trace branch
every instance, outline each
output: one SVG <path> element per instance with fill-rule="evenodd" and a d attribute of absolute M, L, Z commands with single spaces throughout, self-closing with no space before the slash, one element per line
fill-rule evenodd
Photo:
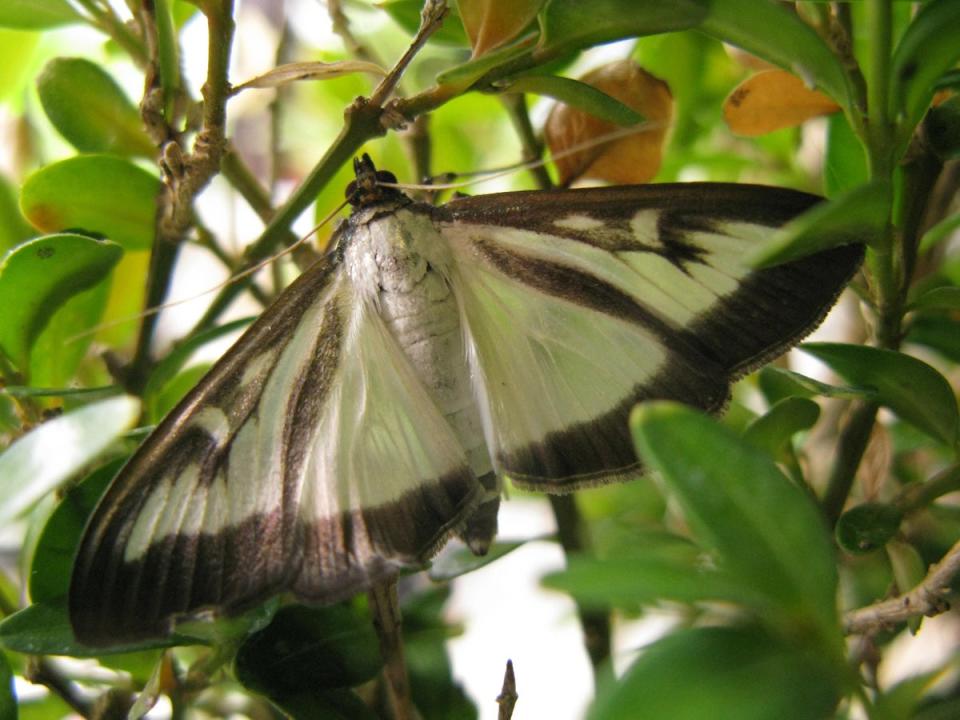
<path fill-rule="evenodd" d="M 163 148 L 167 181 L 161 193 L 145 301 L 148 308 L 160 305 L 167 293 L 181 242 L 192 224 L 194 199 L 218 171 L 225 151 L 226 102 L 229 95 L 228 68 L 234 31 L 233 0 L 225 0 L 204 6 L 208 25 L 208 72 L 202 91 L 203 96 L 202 125 L 195 139 L 192 153 L 185 156 L 174 141 Z M 145 317 L 141 325 L 135 353 L 124 383 L 135 392 L 144 386 L 151 362 L 150 353 L 157 317 L 153 314 Z M 152 70 L 148 74 L 155 73 L 158 60 L 155 56 L 151 61 Z"/>
<path fill-rule="evenodd" d="M 499 706 L 498 716 L 498 720 L 511 720 L 514 708 L 519 696 L 517 692 L 515 675 L 512 660 L 508 660 L 506 666 L 502 688 L 500 693 L 496 699 Z"/>
<path fill-rule="evenodd" d="M 960 575 L 960 542 L 957 542 L 938 563 L 931 567 L 925 579 L 910 591 L 899 596 L 847 613 L 844 618 L 844 631 L 848 634 L 859 634 L 875 632 L 919 616 L 934 616 L 950 609 L 946 598 L 951 592 L 950 583 Z"/>
<path fill-rule="evenodd" d="M 385 664 L 384 674 L 394 720 L 412 720 L 414 716 L 413 704 L 406 667 L 401 631 L 402 618 L 397 593 L 397 579 L 395 578 L 374 585 L 368 592 L 369 603 L 373 617 L 374 626 L 379 637 L 381 654 Z"/>
<path fill-rule="evenodd" d="M 246 261 L 240 271 L 248 269 L 265 260 L 288 232 L 291 224 L 315 199 L 320 190 L 329 182 L 342 165 L 349 161 L 367 141 L 385 134 L 386 128 L 383 121 L 385 116 L 409 118 L 433 108 L 449 99 L 449 95 L 435 92 L 416 95 L 416 103 L 403 105 L 408 111 L 412 105 L 418 109 L 410 114 L 393 108 L 402 101 L 391 102 L 389 113 L 384 107 L 390 94 L 409 63 L 431 34 L 439 28 L 447 5 L 441 0 L 430 0 L 424 7 L 421 28 L 407 51 L 378 86 L 369 99 L 359 98 L 346 109 L 344 125 L 340 133 L 308 176 L 275 214 L 260 236 L 246 251 Z M 192 331 L 194 333 L 211 327 L 223 311 L 245 288 L 249 280 L 231 283 L 221 291 Z"/>

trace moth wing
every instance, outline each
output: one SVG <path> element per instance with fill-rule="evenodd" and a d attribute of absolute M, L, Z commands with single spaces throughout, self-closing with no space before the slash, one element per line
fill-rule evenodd
<path fill-rule="evenodd" d="M 819 198 L 799 192 L 758 186 L 715 184 L 678 184 L 479 196 L 454 201 L 436 211 L 436 223 L 453 251 L 454 286 L 470 340 L 472 368 L 488 423 L 485 431 L 497 468 L 523 487 L 559 492 L 633 475 L 640 469 L 628 431 L 628 416 L 635 403 L 651 399 L 671 399 L 716 412 L 728 402 L 731 382 L 789 348 L 820 322 L 862 259 L 862 246 L 847 245 L 766 270 L 751 270 L 743 260 L 771 231 L 813 205 Z"/>
<path fill-rule="evenodd" d="M 154 431 L 111 484 L 87 525 L 74 565 L 69 597 L 71 621 L 78 639 L 91 645 L 105 645 L 167 634 L 176 620 L 209 608 L 230 614 L 253 606 L 286 589 L 310 600 L 332 601 L 349 595 L 408 564 L 422 561 L 469 512 L 482 492 L 451 432 L 374 310 L 361 301 L 339 265 L 321 263 L 305 273 L 266 311 Z"/>

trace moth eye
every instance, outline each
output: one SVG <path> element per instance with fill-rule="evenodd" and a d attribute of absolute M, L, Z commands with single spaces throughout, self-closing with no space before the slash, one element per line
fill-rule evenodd
<path fill-rule="evenodd" d="M 390 171 L 377 171 L 376 176 L 377 182 L 382 183 L 387 183 L 396 184 L 397 180 L 396 176 Z"/>
<path fill-rule="evenodd" d="M 356 180 L 350 181 L 345 190 L 345 198 L 352 203 L 353 202 L 358 191 Z"/>

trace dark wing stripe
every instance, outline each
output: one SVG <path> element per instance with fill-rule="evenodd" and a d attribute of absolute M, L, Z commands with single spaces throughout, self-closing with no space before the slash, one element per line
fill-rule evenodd
<path fill-rule="evenodd" d="M 336 257 L 321 261 L 301 276 L 285 291 L 285 302 L 273 305 L 257 320 L 145 442 L 113 482 L 90 519 L 74 564 L 69 597 L 71 622 L 79 640 L 96 646 L 164 634 L 172 616 L 215 604 L 228 613 L 265 598 L 288 579 L 300 561 L 291 529 L 269 517 L 252 517 L 219 533 L 181 533 L 176 537 L 153 537 L 145 554 L 130 562 L 123 557 L 136 522 L 154 493 L 167 482 L 173 486 L 188 466 L 197 465 L 199 473 L 189 504 L 206 503 L 208 491 L 219 470 L 225 472 L 231 444 L 237 433 L 253 420 L 265 384 L 304 313 L 323 298 L 337 274 L 338 261 Z M 200 412 L 210 406 L 227 412 L 228 430 L 226 438 L 213 438 L 197 420 Z M 222 528 L 226 519 L 220 517 L 215 526 Z M 264 562 L 267 557 L 275 558 L 277 565 Z M 244 478 L 236 468 L 229 475 Z"/>

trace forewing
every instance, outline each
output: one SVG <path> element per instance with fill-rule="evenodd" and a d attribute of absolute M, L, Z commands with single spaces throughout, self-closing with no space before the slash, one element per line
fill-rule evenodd
<path fill-rule="evenodd" d="M 714 412 L 727 403 L 732 381 L 793 345 L 819 323 L 861 261 L 863 247 L 851 244 L 770 269 L 754 271 L 745 266 L 744 257 L 779 226 L 817 202 L 817 197 L 778 188 L 719 184 L 679 184 L 491 195 L 457 200 L 436 211 L 435 218 L 454 255 L 455 287 L 471 343 L 473 369 L 488 419 L 487 438 L 499 469 L 523 486 L 558 492 L 632 475 L 640 468 L 628 432 L 628 413 L 637 402 L 656 398 L 676 400 Z"/>
<path fill-rule="evenodd" d="M 229 614 L 258 604 L 274 593 L 290 590 L 310 599 L 331 601 L 350 594 L 412 562 L 422 561 L 477 502 L 481 490 L 450 431 L 374 312 L 362 302 L 340 265 L 321 263 L 294 282 L 152 434 L 115 479 L 89 521 L 76 558 L 70 589 L 71 622 L 79 639 L 94 646 L 168 634 L 175 620 L 206 608 Z"/>

